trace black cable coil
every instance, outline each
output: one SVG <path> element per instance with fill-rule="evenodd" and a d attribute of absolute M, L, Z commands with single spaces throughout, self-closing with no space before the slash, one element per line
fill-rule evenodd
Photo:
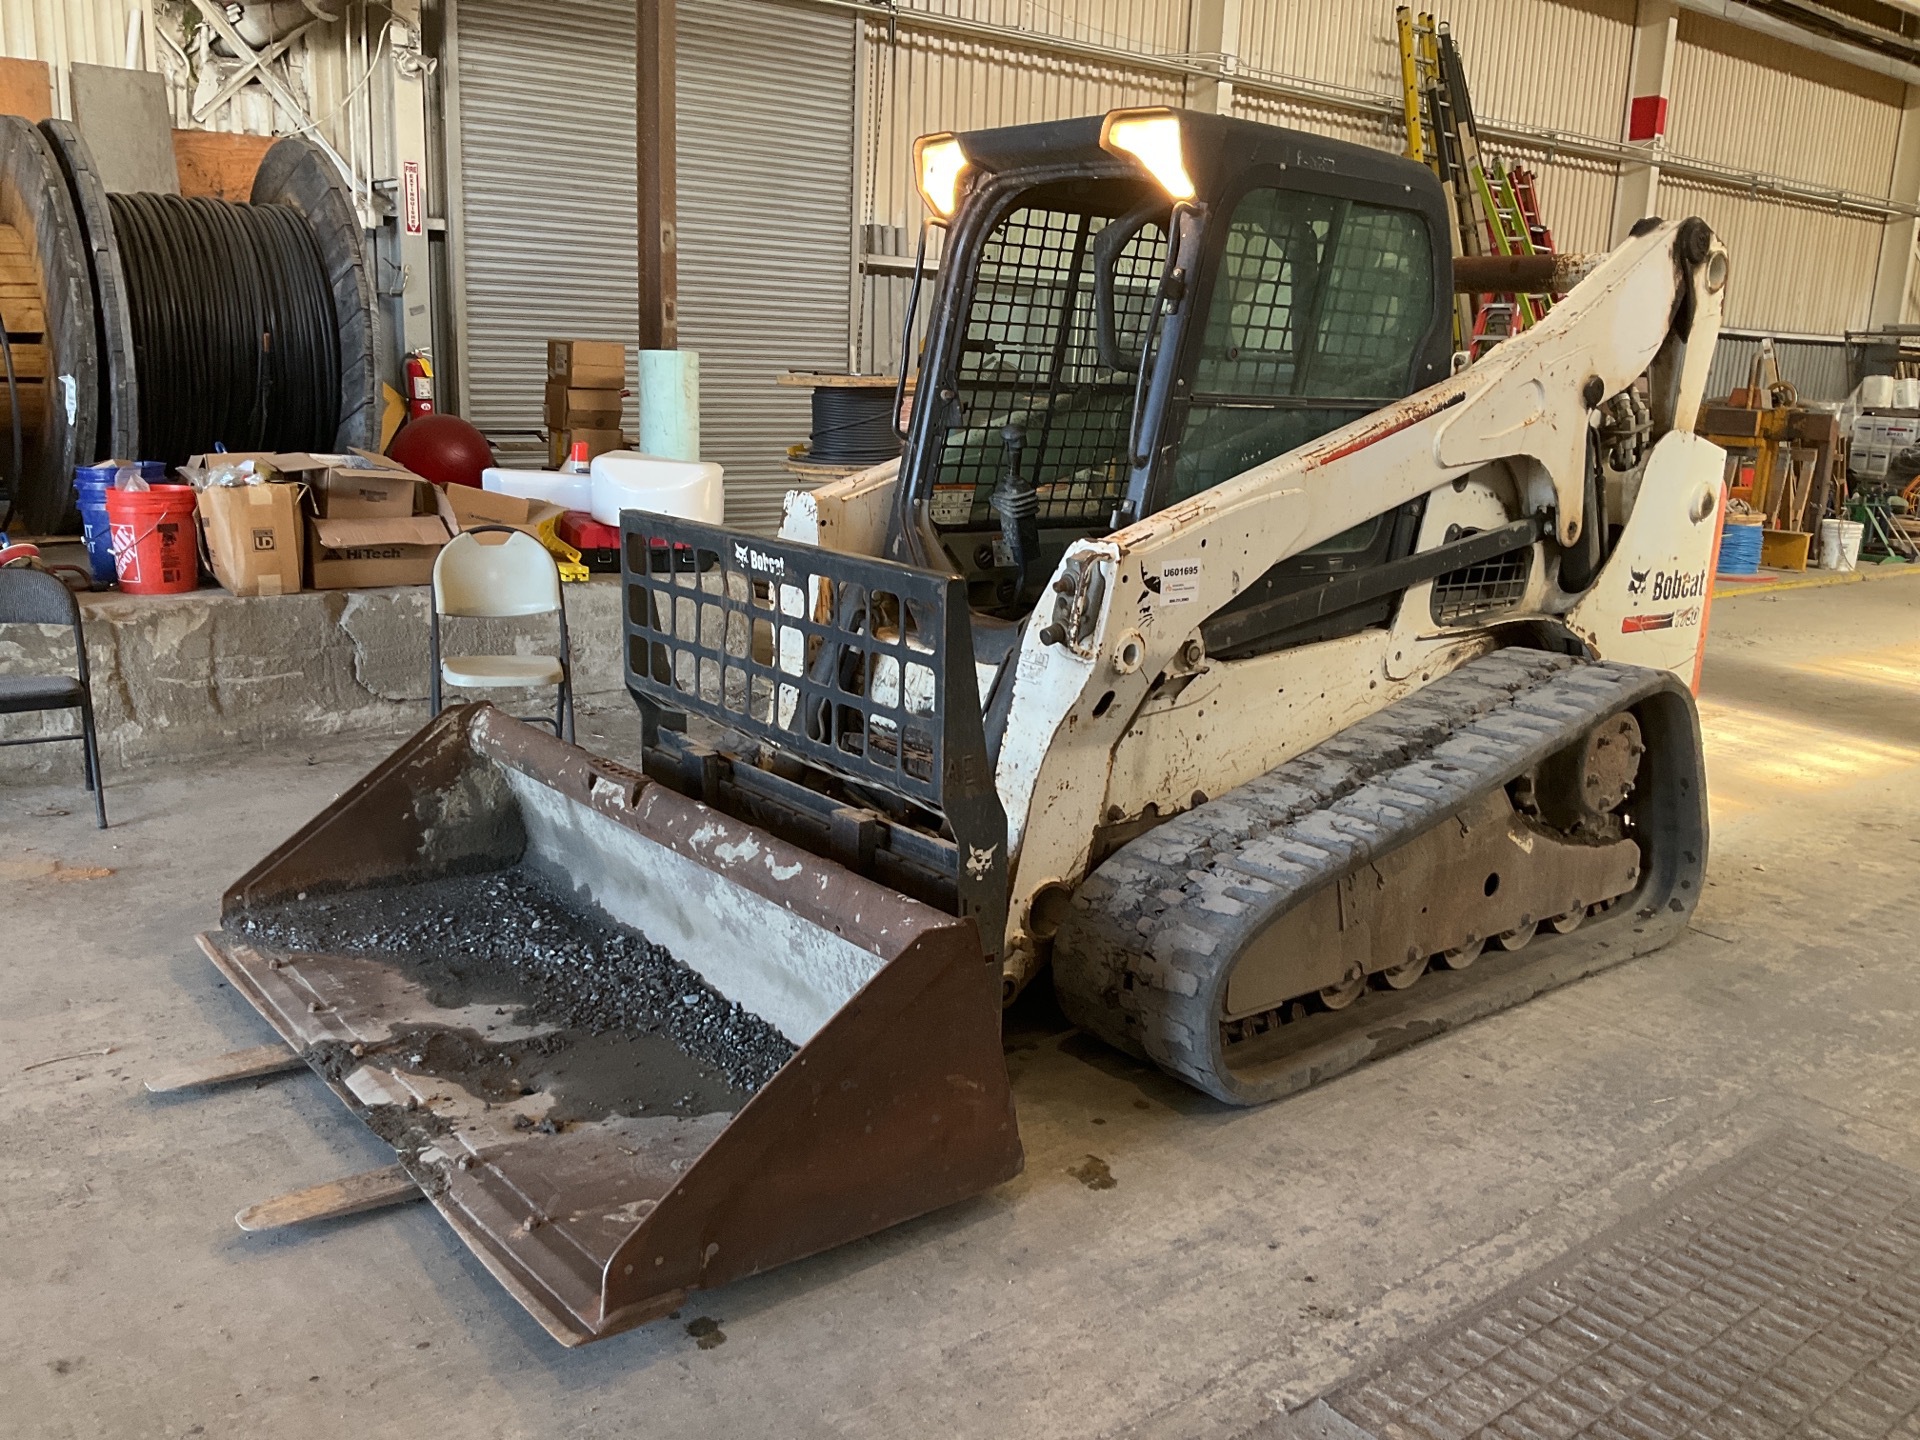
<path fill-rule="evenodd" d="M 811 390 L 811 434 L 807 459 L 811 464 L 831 466 L 871 466 L 899 456 L 902 447 L 893 427 L 892 407 L 894 395 L 893 386 L 845 386 L 821 385 Z"/>
<path fill-rule="evenodd" d="M 324 259 L 308 221 L 290 206 L 238 204 L 210 198 L 134 192 L 107 196 L 126 276 L 138 382 L 141 456 L 176 466 L 221 444 L 231 451 L 329 451 L 339 426 L 341 373 L 337 317 Z"/>

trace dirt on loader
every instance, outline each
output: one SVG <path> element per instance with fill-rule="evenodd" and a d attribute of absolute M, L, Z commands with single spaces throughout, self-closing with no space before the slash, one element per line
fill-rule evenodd
<path fill-rule="evenodd" d="M 661 946 L 564 893 L 550 878 L 523 867 L 303 898 L 234 916 L 234 928 L 273 950 L 356 956 L 379 960 L 421 986 L 435 1007 L 490 1006 L 516 1038 L 496 1040 L 470 1030 L 423 1025 L 395 1031 L 377 1054 L 415 1073 L 455 1079 L 485 1101 L 508 1102 L 539 1089 L 557 1097 L 546 1126 L 616 1115 L 734 1112 L 793 1055 L 793 1046 L 765 1021 L 724 998 Z M 345 1072 L 371 1053 L 324 1045 L 313 1060 Z"/>

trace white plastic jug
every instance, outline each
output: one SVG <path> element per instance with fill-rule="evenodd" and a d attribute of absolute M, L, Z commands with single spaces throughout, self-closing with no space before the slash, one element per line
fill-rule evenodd
<path fill-rule="evenodd" d="M 490 467 L 482 471 L 482 490 L 558 505 L 569 511 L 585 511 L 592 508 L 592 486 L 587 474 L 540 470 L 522 470 Z"/>
<path fill-rule="evenodd" d="M 592 514 L 602 524 L 619 525 L 622 510 L 638 510 L 719 525 L 724 511 L 723 473 L 722 466 L 708 462 L 672 460 L 632 451 L 608 451 L 592 461 Z"/>

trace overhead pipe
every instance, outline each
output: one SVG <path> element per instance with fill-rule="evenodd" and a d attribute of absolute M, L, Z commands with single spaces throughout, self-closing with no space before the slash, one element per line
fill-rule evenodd
<path fill-rule="evenodd" d="M 1895 78 L 1909 85 L 1920 85 L 1920 66 L 1868 48 L 1811 31 L 1740 0 L 1676 0 L 1681 9 L 1715 18 L 1783 42 L 1820 53 L 1860 68 Z M 1898 8 L 1920 15 L 1920 0 L 1911 0 Z"/>

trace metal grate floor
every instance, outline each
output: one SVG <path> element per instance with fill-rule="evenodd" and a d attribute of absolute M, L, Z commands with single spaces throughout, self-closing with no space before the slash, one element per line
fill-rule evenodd
<path fill-rule="evenodd" d="M 1715 1440 L 1861 1440 L 1920 1435 L 1920 1177 L 1859 1153 L 1789 1132 L 1757 1145 L 1640 1218 L 1508 1291 L 1368 1377 L 1354 1381 L 1280 1423 L 1276 1433 L 1307 1440 L 1462 1440 L 1466 1437 Z"/>

